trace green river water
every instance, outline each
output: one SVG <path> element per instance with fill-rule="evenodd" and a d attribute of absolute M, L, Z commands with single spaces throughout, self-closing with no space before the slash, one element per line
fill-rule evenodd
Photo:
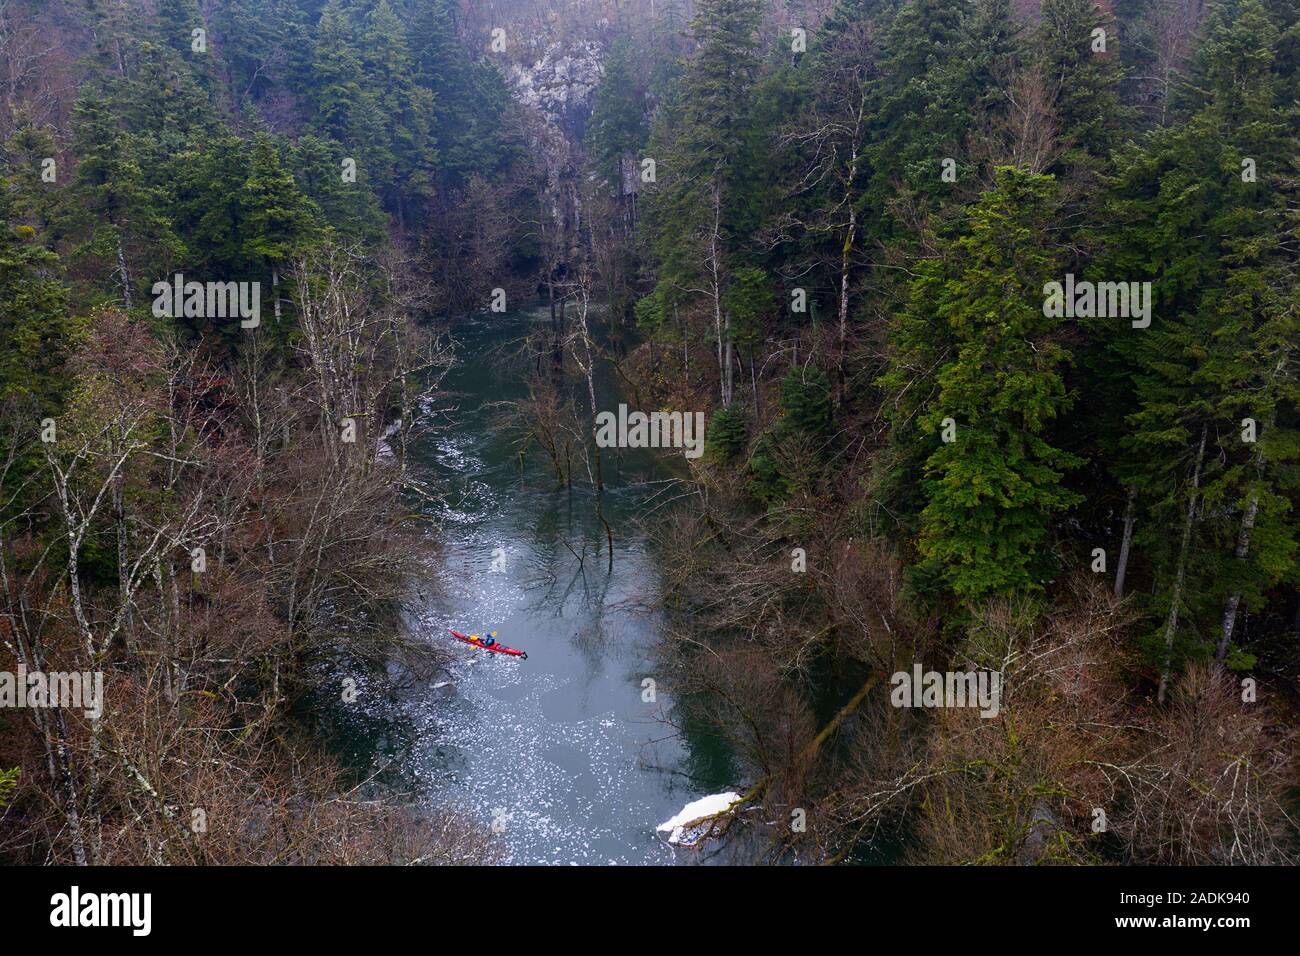
<path fill-rule="evenodd" d="M 658 581 L 650 547 L 636 520 L 668 490 L 663 465 L 645 452 L 626 451 L 605 462 L 604 513 L 614 532 L 614 572 L 608 573 L 604 537 L 586 481 L 571 491 L 554 489 L 553 471 L 538 448 L 529 453 L 522 476 L 515 448 L 491 403 L 518 398 L 525 391 L 506 358 L 533 324 L 550 321 L 545 308 L 500 316 L 476 316 L 455 326 L 457 363 L 443 383 L 456 407 L 443 427 L 425 434 L 412 449 L 412 467 L 445 494 L 444 507 L 426 506 L 436 526 L 443 580 L 426 595 L 420 630 L 428 640 L 445 642 L 454 655 L 451 673 L 407 682 L 334 728 L 351 762 L 359 768 L 386 766 L 385 777 L 432 803 L 449 803 L 495 826 L 514 864 L 666 864 L 707 860 L 709 855 L 669 847 L 654 830 L 692 799 L 730 787 L 727 757 L 712 739 L 690 740 L 674 729 L 674 700 L 659 680 L 654 702 L 643 701 L 643 679 L 655 677 Z M 528 651 L 527 661 L 470 648 L 451 639 L 446 628 L 475 633 L 494 630 L 502 643 Z M 599 407 L 614 409 L 623 397 L 607 369 L 597 380 Z"/>

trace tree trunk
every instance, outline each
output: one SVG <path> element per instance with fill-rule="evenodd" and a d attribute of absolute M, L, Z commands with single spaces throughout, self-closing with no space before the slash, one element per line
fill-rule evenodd
<path fill-rule="evenodd" d="M 124 249 L 119 236 L 116 249 L 118 270 L 121 281 L 124 308 L 129 312 L 132 306 L 131 297 L 130 279 Z"/>
<path fill-rule="evenodd" d="M 1128 493 L 1124 519 L 1124 528 L 1120 552 L 1118 559 L 1114 589 L 1114 595 L 1117 599 L 1123 597 L 1127 565 L 1129 559 L 1133 528 L 1135 519 L 1136 502 L 1138 492 L 1136 486 L 1131 486 Z"/>
<path fill-rule="evenodd" d="M 130 595 L 129 538 L 125 509 L 125 469 L 121 469 L 113 479 L 111 489 L 111 499 L 112 515 L 116 541 L 116 555 L 119 584 L 119 602 L 129 616 Z M 135 641 L 129 626 L 122 629 L 123 640 L 125 645 L 132 654 L 136 653 Z M 117 449 L 113 448 L 113 454 L 117 454 Z"/>
<path fill-rule="evenodd" d="M 561 331 L 562 321 L 560 311 L 557 307 L 554 280 L 554 265 L 549 268 L 547 281 L 548 299 L 551 323 L 551 373 L 552 381 L 557 387 L 561 384 L 563 365 L 563 341 Z"/>
<path fill-rule="evenodd" d="M 1173 644 L 1177 629 L 1180 608 L 1185 580 L 1187 560 L 1199 497 L 1199 481 L 1208 432 L 1208 425 L 1203 425 L 1191 486 L 1186 517 L 1183 530 L 1174 584 L 1171 596 L 1170 609 L 1164 636 L 1165 648 L 1165 660 L 1160 681 L 1157 700 L 1160 705 L 1165 702 L 1172 666 Z"/>
<path fill-rule="evenodd" d="M 564 362 L 564 344 L 567 328 L 566 299 L 560 298 L 555 328 L 553 329 L 554 339 L 553 359 L 555 376 L 557 383 L 562 381 Z"/>
<path fill-rule="evenodd" d="M 78 795 L 68 742 L 66 719 L 60 708 L 43 709 L 35 707 L 31 712 L 42 739 L 47 772 L 53 785 L 62 792 L 64 820 L 72 845 L 74 862 L 80 866 L 89 866 L 84 830 L 78 806 Z M 30 671 L 44 671 L 46 667 L 38 637 L 29 633 L 23 623 L 27 619 L 25 598 L 20 593 L 18 599 L 21 610 L 16 614 L 5 614 L 9 632 L 13 635 L 15 656 L 18 663 Z M 9 579 L 0 553 L 0 572 L 6 585 Z"/>
<path fill-rule="evenodd" d="M 1237 587 L 1228 599 L 1223 616 L 1222 632 L 1216 648 L 1215 660 L 1222 665 L 1234 631 L 1243 589 Z M 1258 513 L 1259 498 L 1257 492 L 1252 492 L 1246 509 L 1243 515 L 1235 555 L 1238 562 L 1244 561 L 1248 553 L 1254 524 Z"/>
<path fill-rule="evenodd" d="M 842 346 L 846 339 L 849 309 L 850 265 L 850 259 L 856 232 L 856 208 L 850 204 L 850 218 L 848 230 L 842 247 L 841 260 L 840 290 L 839 307 L 839 338 Z"/>
<path fill-rule="evenodd" d="M 281 303 L 278 289 L 279 285 L 279 275 L 277 266 L 272 265 L 272 274 L 273 304 L 275 324 L 279 325 L 281 318 Z"/>
<path fill-rule="evenodd" d="M 725 320 L 725 370 L 723 403 L 727 406 L 731 404 L 734 392 L 734 348 L 731 336 L 731 323 L 729 314 Z"/>
<path fill-rule="evenodd" d="M 732 349 L 729 317 L 724 318 L 721 302 L 721 276 L 722 272 L 720 242 L 720 196 L 715 182 L 713 190 L 715 220 L 710 235 L 708 264 L 710 269 L 715 319 L 720 380 L 721 402 L 724 407 L 730 403 L 730 391 L 732 375 Z"/>
<path fill-rule="evenodd" d="M 66 819 L 72 841 L 74 859 L 79 867 L 90 865 L 93 861 L 87 851 L 87 842 L 82 819 L 77 803 L 77 789 L 74 781 L 68 744 L 65 718 L 62 711 L 55 710 L 54 720 L 58 727 L 57 751 L 60 780 L 64 793 Z"/>

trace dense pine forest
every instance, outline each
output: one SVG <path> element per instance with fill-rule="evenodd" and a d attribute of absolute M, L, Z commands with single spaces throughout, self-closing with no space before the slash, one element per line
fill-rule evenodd
<path fill-rule="evenodd" d="M 722 742 L 736 794 L 708 817 L 708 840 L 732 839 L 745 862 L 995 864 L 1272 864 L 1297 862 L 1296 679 L 1300 671 L 1300 388 L 1300 1 L 1253 0 L 0 0 L 0 672 L 101 674 L 102 694 L 88 706 L 0 706 L 0 861 L 17 864 L 490 863 L 509 859 L 484 813 L 376 790 L 322 739 L 315 707 L 356 691 L 349 673 L 446 674 L 450 652 L 412 621 L 411 605 L 440 579 L 439 528 L 418 512 L 448 494 L 411 453 L 427 435 L 452 426 L 463 398 L 445 386 L 464 326 L 529 306 L 542 318 L 499 359 L 525 390 L 496 411 L 524 463 L 541 461 L 554 496 L 588 492 L 605 544 L 578 558 L 585 576 L 616 575 L 615 543 L 631 532 L 606 505 L 635 435 L 603 440 L 602 376 L 617 382 L 631 408 L 706 420 L 702 452 L 659 451 L 671 476 L 636 521 L 653 539 L 660 631 L 652 675 L 674 696 L 673 731 Z M 899 698 L 913 670 L 997 678 L 982 708 Z"/>

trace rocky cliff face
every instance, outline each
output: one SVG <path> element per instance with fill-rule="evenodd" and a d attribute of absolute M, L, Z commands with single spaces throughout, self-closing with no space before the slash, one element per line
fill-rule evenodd
<path fill-rule="evenodd" d="M 586 123 L 591 114 L 593 93 L 602 73 L 603 53 L 599 44 L 594 41 L 555 40 L 547 44 L 539 56 L 528 61 L 512 63 L 507 74 L 518 100 L 539 113 L 548 122 L 557 126 L 571 139 L 580 140 L 584 134 Z"/>

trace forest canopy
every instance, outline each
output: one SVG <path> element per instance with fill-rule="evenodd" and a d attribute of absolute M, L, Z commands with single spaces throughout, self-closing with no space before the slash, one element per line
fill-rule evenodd
<path fill-rule="evenodd" d="M 410 502 L 438 494 L 407 456 L 454 358 L 457 322 L 541 302 L 546 315 L 522 346 L 528 395 L 509 420 L 553 468 L 557 489 L 586 481 L 599 499 L 620 459 L 597 441 L 597 368 L 619 376 L 643 408 L 708 420 L 702 456 L 681 464 L 679 506 L 654 513 L 664 599 L 663 661 L 688 723 L 709 727 L 730 745 L 747 799 L 809 823 L 765 840 L 759 859 L 863 860 L 888 844 L 910 863 L 1294 863 L 1295 675 L 1300 664 L 1300 390 L 1300 3 L 1295 0 L 491 0 L 0 0 L 0 667 L 106 672 L 106 712 L 0 711 L 0 860 L 27 862 L 492 862 L 500 851 L 483 825 L 441 810 L 366 801 L 295 713 L 339 660 L 431 659 L 403 613 L 430 556 L 411 531 Z M 998 715 L 891 707 L 886 682 L 914 666 L 1001 675 Z"/>

